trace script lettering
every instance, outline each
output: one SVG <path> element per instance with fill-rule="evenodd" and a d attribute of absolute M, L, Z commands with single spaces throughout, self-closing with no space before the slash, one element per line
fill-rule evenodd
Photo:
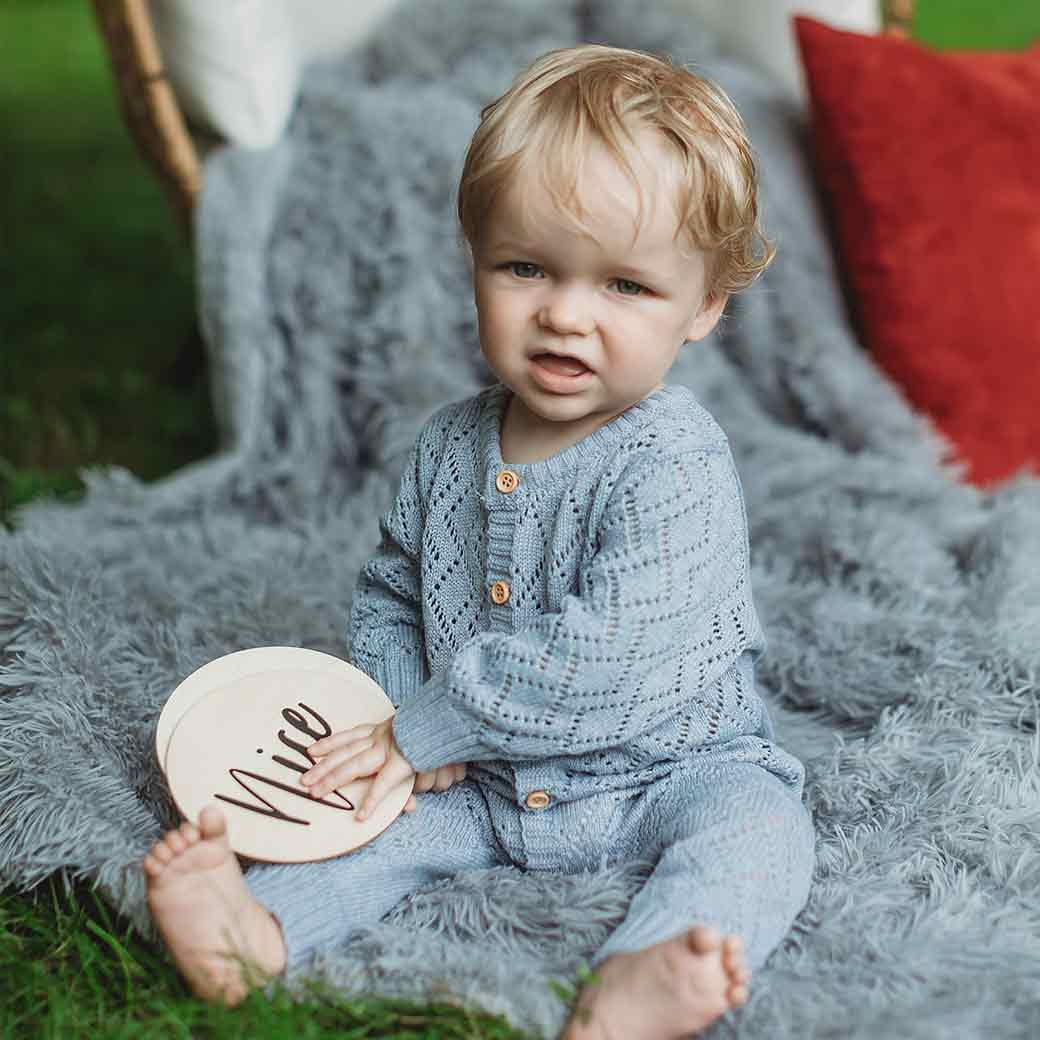
<path fill-rule="evenodd" d="M 319 733 L 309 728 L 301 715 L 291 708 L 284 708 L 281 715 L 296 729 L 306 733 L 314 739 L 320 739 L 331 734 L 332 728 L 320 714 L 302 702 L 298 702 L 299 706 L 312 715 L 323 728 L 324 732 Z M 285 730 L 278 730 L 278 739 L 286 746 L 295 750 L 305 758 L 308 764 L 304 765 L 290 760 L 280 755 L 271 755 L 272 760 L 302 774 L 315 763 L 306 746 L 293 740 L 287 736 Z M 350 805 L 349 801 L 338 791 L 333 791 L 333 795 Z"/>
<path fill-rule="evenodd" d="M 243 776 L 282 790 L 288 793 L 340 811 L 353 811 L 356 807 L 352 802 L 338 791 L 330 792 L 344 804 L 340 805 L 314 797 L 307 791 L 256 772 L 233 767 L 228 770 L 230 776 L 251 795 L 266 807 L 265 809 L 238 799 L 217 793 L 214 797 L 247 810 L 295 824 L 309 826 L 309 821 L 288 814 L 277 808 L 243 780 Z M 316 740 L 329 736 L 332 732 L 331 726 L 316 710 L 299 701 L 298 706 L 311 715 L 322 728 L 322 732 L 312 729 L 305 717 L 291 708 L 284 708 L 280 714 L 294 728 Z M 289 738 L 284 730 L 279 730 L 277 735 L 281 743 L 302 755 L 309 764 L 305 766 L 279 755 L 271 755 L 272 760 L 299 773 L 305 772 L 314 762 L 305 745 Z"/>
<path fill-rule="evenodd" d="M 304 798 L 341 811 L 353 810 L 356 806 L 344 797 L 345 806 L 334 805 L 321 799 L 315 799 L 308 793 L 276 780 L 251 771 L 231 767 L 228 774 L 255 798 L 267 806 L 266 810 L 231 797 L 215 793 L 216 798 L 250 811 L 296 824 L 311 825 L 307 820 L 290 816 L 275 807 L 246 783 L 240 776 L 248 776 L 258 781 L 281 789 L 295 796 Z"/>
<path fill-rule="evenodd" d="M 299 701 L 299 707 L 303 708 L 317 720 L 323 728 L 323 732 L 318 732 L 310 728 L 301 714 L 290 708 L 283 709 L 282 714 L 283 718 L 295 728 L 316 740 L 329 736 L 332 732 L 331 727 L 324 718 L 311 708 Z"/>

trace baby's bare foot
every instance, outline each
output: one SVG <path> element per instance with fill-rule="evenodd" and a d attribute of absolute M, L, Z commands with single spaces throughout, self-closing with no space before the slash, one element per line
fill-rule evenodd
<path fill-rule="evenodd" d="M 563 1033 L 562 1040 L 674 1040 L 704 1029 L 726 1012 L 747 1002 L 750 974 L 744 958 L 742 939 L 735 935 L 721 936 L 717 929 L 698 925 L 685 933 L 636 953 L 612 955 L 594 970 L 598 980 L 587 982 L 579 995 L 575 1010 Z"/>
<path fill-rule="evenodd" d="M 200 815 L 199 828 L 188 822 L 166 834 L 146 856 L 142 864 L 147 877 L 147 896 L 152 915 L 176 964 L 197 996 L 234 1006 L 245 997 L 251 985 L 262 984 L 285 969 L 285 947 L 277 921 L 251 894 L 228 840 L 225 817 L 219 808 L 208 805 Z"/>

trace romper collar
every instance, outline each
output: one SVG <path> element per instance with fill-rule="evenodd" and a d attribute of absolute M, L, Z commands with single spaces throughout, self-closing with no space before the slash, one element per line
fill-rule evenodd
<path fill-rule="evenodd" d="M 683 393 L 689 393 L 681 388 L 666 385 L 655 391 L 576 443 L 545 459 L 530 463 L 505 463 L 501 454 L 500 434 L 502 421 L 513 391 L 500 382 L 487 388 L 481 395 L 480 429 L 485 473 L 494 474 L 507 467 L 522 476 L 525 484 L 558 482 L 580 468 L 596 465 L 613 453 L 613 449 L 631 437 Z"/>

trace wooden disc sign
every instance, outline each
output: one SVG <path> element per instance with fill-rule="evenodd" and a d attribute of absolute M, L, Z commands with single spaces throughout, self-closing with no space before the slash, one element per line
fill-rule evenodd
<path fill-rule="evenodd" d="M 374 779 L 369 775 L 317 799 L 299 779 L 314 764 L 306 749 L 318 739 L 354 726 L 381 722 L 394 714 L 394 707 L 380 686 L 359 669 L 331 655 L 303 648 L 259 647 L 227 654 L 197 669 L 174 690 L 162 709 L 156 731 L 156 752 L 173 798 L 183 817 L 196 822 L 205 805 L 217 803 L 227 817 L 230 845 L 237 854 L 259 861 L 285 863 L 326 859 L 351 851 L 376 837 L 401 813 L 414 785 L 414 777 L 396 786 L 366 821 L 358 822 L 356 813 Z"/>

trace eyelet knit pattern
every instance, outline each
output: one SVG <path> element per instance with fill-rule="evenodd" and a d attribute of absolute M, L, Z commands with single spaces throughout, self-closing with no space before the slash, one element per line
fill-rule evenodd
<path fill-rule="evenodd" d="M 380 521 L 381 545 L 361 570 L 351 616 L 352 661 L 382 686 L 395 705 L 394 735 L 404 755 L 418 772 L 455 762 L 473 763 L 468 773 L 512 797 L 538 787 L 563 800 L 648 783 L 689 758 L 758 763 L 800 792 L 805 770 L 800 762 L 774 744 L 772 724 L 754 683 L 754 662 L 766 647 L 751 595 L 747 525 L 742 491 L 724 432 L 686 387 L 664 386 L 579 442 L 545 460 L 526 464 L 504 463 L 500 448 L 501 423 L 512 391 L 500 383 L 441 409 L 424 425 L 406 464 L 394 504 Z M 508 495 L 496 488 L 496 476 L 507 467 L 520 481 Z M 509 585 L 508 599 L 490 595 L 496 581 Z"/>

